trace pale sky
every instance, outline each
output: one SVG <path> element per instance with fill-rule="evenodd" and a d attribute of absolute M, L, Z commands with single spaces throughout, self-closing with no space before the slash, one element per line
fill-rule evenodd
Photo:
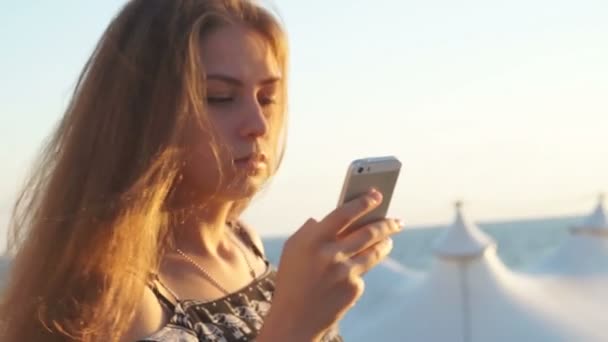
<path fill-rule="evenodd" d="M 309 217 L 321 218 L 335 206 L 348 163 L 355 158 L 379 155 L 396 155 L 404 165 L 391 208 L 391 215 L 402 218 L 411 225 L 442 223 L 452 220 L 452 201 L 463 198 L 473 219 L 488 220 L 587 213 L 593 206 L 596 193 L 608 190 L 608 0 L 513 0 L 509 1 L 471 0 L 460 1 L 444 0 L 407 1 L 393 0 L 274 0 L 284 20 L 292 46 L 290 132 L 286 159 L 278 176 L 246 213 L 246 217 L 263 235 L 290 234 Z M 17 188 L 35 152 L 61 115 L 79 72 L 104 28 L 125 1 L 38 0 L 0 1 L 0 165 L 0 222 L 3 227 Z"/>

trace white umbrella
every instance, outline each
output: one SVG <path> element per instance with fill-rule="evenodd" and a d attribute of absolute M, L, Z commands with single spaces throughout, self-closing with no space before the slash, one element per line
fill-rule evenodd
<path fill-rule="evenodd" d="M 340 323 L 341 330 L 347 341 L 350 341 L 350 336 L 355 336 L 374 328 L 378 321 L 382 321 L 384 317 L 388 314 L 387 309 L 394 307 L 395 299 L 401 297 L 410 287 L 421 279 L 421 274 L 417 271 L 408 268 L 391 258 L 388 258 L 364 276 L 365 284 L 365 292 L 355 305 L 346 315 Z"/>
<path fill-rule="evenodd" d="M 602 318 L 585 318 L 573 315 L 571 309 L 576 298 L 562 300 L 556 291 L 547 291 L 547 282 L 512 272 L 506 268 L 496 255 L 496 246 L 493 240 L 466 219 L 459 203 L 454 224 L 436 241 L 434 262 L 429 274 L 394 298 L 382 319 L 374 319 L 375 325 L 367 330 L 354 336 L 345 335 L 349 341 L 488 341 L 599 341 L 607 339 L 608 335 L 601 332 Z"/>
<path fill-rule="evenodd" d="M 570 235 L 562 245 L 551 255 L 543 262 L 532 270 L 535 273 L 557 274 L 577 276 L 608 276 L 608 222 L 603 203 L 605 196 L 601 195 L 597 205 L 590 215 L 585 219 L 582 225 L 573 227 L 570 231 Z"/>

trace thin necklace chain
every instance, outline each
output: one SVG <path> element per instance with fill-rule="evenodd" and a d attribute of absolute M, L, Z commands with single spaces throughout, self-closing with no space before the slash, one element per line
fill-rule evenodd
<path fill-rule="evenodd" d="M 213 285 L 226 295 L 231 293 L 224 287 L 203 267 L 186 254 L 179 248 L 176 248 L 176 251 L 186 260 L 196 267 L 212 285 Z M 254 270 L 247 256 L 245 251 L 241 245 L 236 240 L 232 235 L 230 232 L 230 237 L 241 253 L 249 269 L 251 277 L 256 280 L 256 275 Z"/>

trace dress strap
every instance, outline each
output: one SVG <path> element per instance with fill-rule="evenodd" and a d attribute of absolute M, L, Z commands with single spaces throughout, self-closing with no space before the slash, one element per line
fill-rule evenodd
<path fill-rule="evenodd" d="M 152 273 L 149 282 L 148 280 L 148 285 L 159 301 L 164 307 L 172 313 L 174 311 L 176 303 L 179 301 L 179 298 L 174 291 L 170 289 L 167 285 L 162 282 L 158 274 L 159 273 Z M 159 285 L 163 287 L 163 289 L 171 295 L 174 299 L 173 301 L 166 297 L 159 289 Z"/>
<path fill-rule="evenodd" d="M 241 240 L 247 246 L 253 251 L 256 256 L 265 261 L 266 259 L 264 254 L 253 240 L 250 234 L 247 229 L 243 227 L 241 223 L 237 221 L 237 222 L 230 224 L 230 225 Z"/>

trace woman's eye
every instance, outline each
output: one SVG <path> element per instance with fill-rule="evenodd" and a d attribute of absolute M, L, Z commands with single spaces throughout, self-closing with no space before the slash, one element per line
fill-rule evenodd
<path fill-rule="evenodd" d="M 262 96 L 259 100 L 260 105 L 264 106 L 269 105 L 275 104 L 276 102 L 276 98 L 273 96 Z"/>

